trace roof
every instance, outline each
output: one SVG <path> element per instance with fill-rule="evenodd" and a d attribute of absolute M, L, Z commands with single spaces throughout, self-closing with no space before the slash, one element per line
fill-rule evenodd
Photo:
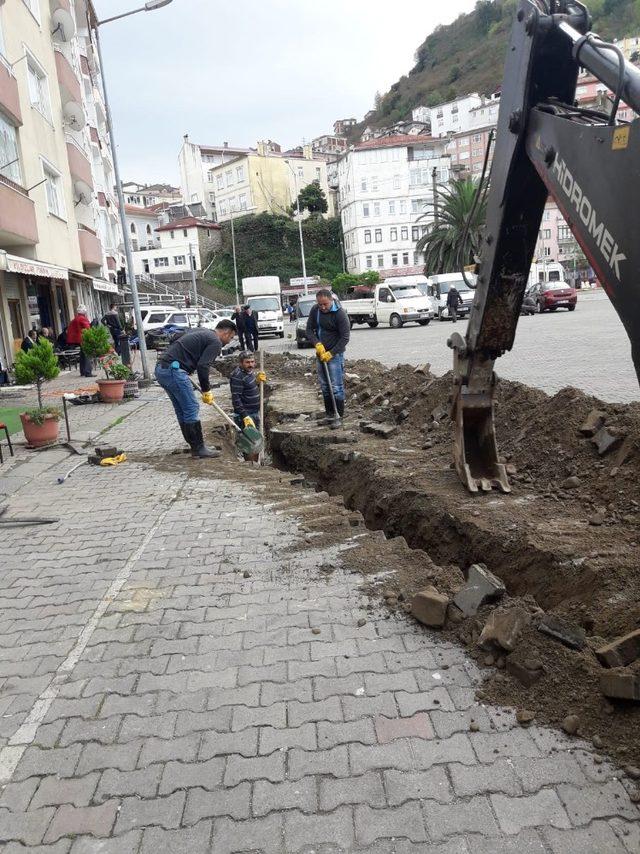
<path fill-rule="evenodd" d="M 172 221 L 155 229 L 157 232 L 164 231 L 169 231 L 182 228 L 186 228 L 197 227 L 211 229 L 221 229 L 220 225 L 216 223 L 194 217 L 186 217 L 181 219 Z"/>
<path fill-rule="evenodd" d="M 148 208 L 126 204 L 125 207 L 125 213 L 132 216 L 140 216 L 155 220 L 157 218 L 154 210 Z"/>
<path fill-rule="evenodd" d="M 393 136 L 381 137 L 376 138 L 359 143 L 355 146 L 355 150 L 370 149 L 374 148 L 391 147 L 414 145 L 420 145 L 431 141 L 435 142 L 439 141 L 431 136 L 423 135 L 398 134 Z"/>

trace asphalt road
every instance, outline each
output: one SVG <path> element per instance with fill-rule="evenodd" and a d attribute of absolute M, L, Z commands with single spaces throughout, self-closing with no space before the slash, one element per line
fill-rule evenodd
<path fill-rule="evenodd" d="M 627 402 L 640 400 L 640 390 L 631 359 L 630 346 L 626 333 L 615 311 L 604 294 L 589 295 L 579 300 L 576 312 L 570 313 L 564 310 L 520 318 L 514 349 L 497 361 L 496 370 L 500 376 L 538 387 L 552 394 L 567 386 L 574 386 L 609 402 Z M 443 374 L 452 367 L 452 354 L 445 344 L 454 327 L 452 323 L 433 321 L 427 328 L 412 324 L 401 329 L 355 327 L 347 354 L 350 359 L 365 358 L 376 359 L 389 366 L 401 363 L 417 364 L 429 361 L 435 374 Z M 291 341 L 284 345 L 281 341 L 264 340 L 265 349 L 280 351 L 291 348 Z M 458 322 L 455 328 L 463 334 L 466 329 L 466 320 Z"/>

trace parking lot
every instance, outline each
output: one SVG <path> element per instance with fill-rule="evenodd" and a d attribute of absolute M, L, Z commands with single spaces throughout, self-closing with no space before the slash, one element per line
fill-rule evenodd
<path fill-rule="evenodd" d="M 566 386 L 574 386 L 608 402 L 628 402 L 640 399 L 640 391 L 631 359 L 629 340 L 615 311 L 603 293 L 579 296 L 577 310 L 572 313 L 562 310 L 551 313 L 520 318 L 514 349 L 499 360 L 496 369 L 500 376 L 525 383 L 553 393 Z M 413 324 L 400 329 L 355 327 L 347 354 L 350 359 L 374 358 L 389 366 L 401 363 L 417 364 L 429 361 L 437 374 L 445 373 L 452 366 L 452 354 L 445 344 L 454 324 L 434 321 L 426 328 Z M 265 348 L 279 352 L 291 348 L 293 341 L 264 340 Z M 466 320 L 458 322 L 455 328 L 462 333 L 467 328 Z M 285 327 L 287 335 L 294 335 L 292 323 L 290 329 Z M 308 349 L 299 352 L 312 354 Z"/>

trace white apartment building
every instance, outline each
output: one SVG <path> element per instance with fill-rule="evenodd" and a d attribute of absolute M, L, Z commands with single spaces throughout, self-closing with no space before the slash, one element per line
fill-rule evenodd
<path fill-rule="evenodd" d="M 360 143 L 343 155 L 338 165 L 340 213 L 344 234 L 344 243 L 348 272 L 358 273 L 373 269 L 383 273 L 401 275 L 423 262 L 423 258 L 415 249 L 415 245 L 432 220 L 433 186 L 434 178 L 438 185 L 448 184 L 450 176 L 450 161 L 443 141 L 424 136 L 401 135 L 378 138 Z"/>
<path fill-rule="evenodd" d="M 139 207 L 150 207 L 163 204 L 172 205 L 182 202 L 182 194 L 179 188 L 174 187 L 168 184 L 141 184 L 137 182 L 123 182 L 123 191 L 126 204 Z"/>
<path fill-rule="evenodd" d="M 154 248 L 161 245 L 156 230 L 160 223 L 158 213 L 147 208 L 126 204 L 125 206 L 126 220 L 126 227 L 129 233 L 133 251 L 136 252 L 140 250 Z"/>
<path fill-rule="evenodd" d="M 481 104 L 482 99 L 476 92 L 436 106 L 430 109 L 431 134 L 435 137 L 444 137 L 451 133 L 469 130 L 471 118 L 470 114 L 473 109 Z"/>
<path fill-rule="evenodd" d="M 233 147 L 224 142 L 222 146 L 213 146 L 201 145 L 190 142 L 189 136 L 185 134 L 178 159 L 180 172 L 182 198 L 185 205 L 201 205 L 203 215 L 210 220 L 216 220 L 215 191 L 213 169 L 219 165 L 227 163 L 236 156 L 249 153 L 250 149 Z"/>
<path fill-rule="evenodd" d="M 79 302 L 88 303 L 92 316 L 100 316 L 117 287 L 117 271 L 122 262 L 117 250 L 119 225 L 113 190 L 112 158 L 106 137 L 104 101 L 101 92 L 101 75 L 93 42 L 94 11 L 90 0 L 13 0 L 0 4 L 0 361 L 4 367 L 12 364 L 14 352 L 30 327 L 48 326 L 58 333 L 66 326 Z"/>
<path fill-rule="evenodd" d="M 137 276 L 150 276 L 166 280 L 186 278 L 190 273 L 190 256 L 193 255 L 193 263 L 197 276 L 202 272 L 208 253 L 221 246 L 221 232 L 219 224 L 194 217 L 187 217 L 160 225 L 155 224 L 153 241 L 134 252 L 134 271 Z M 139 217 L 129 219 L 130 225 L 138 221 Z"/>
<path fill-rule="evenodd" d="M 481 96 L 481 103 L 469 111 L 469 130 L 497 124 L 500 104 L 500 95 L 497 93 L 489 97 Z"/>

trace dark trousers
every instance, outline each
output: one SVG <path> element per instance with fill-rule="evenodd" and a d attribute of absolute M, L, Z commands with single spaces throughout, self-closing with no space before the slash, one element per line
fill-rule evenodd
<path fill-rule="evenodd" d="M 457 306 L 449 306 L 449 313 L 454 323 L 457 322 Z"/>
<path fill-rule="evenodd" d="M 255 351 L 259 349 L 259 338 L 257 330 L 245 330 L 245 336 L 247 347 L 251 352 Z"/>
<path fill-rule="evenodd" d="M 81 376 L 88 377 L 92 375 L 92 362 L 90 358 L 86 355 L 82 349 L 80 351 L 79 368 Z"/>
<path fill-rule="evenodd" d="M 241 350 L 245 350 L 246 348 L 245 340 L 246 334 L 245 336 L 245 331 L 243 330 L 238 329 L 238 340 Z"/>

